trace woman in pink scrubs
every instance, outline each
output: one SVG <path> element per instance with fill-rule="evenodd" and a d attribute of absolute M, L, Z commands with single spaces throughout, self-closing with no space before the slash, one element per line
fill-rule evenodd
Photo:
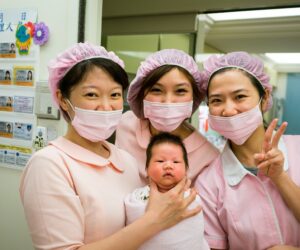
<path fill-rule="evenodd" d="M 259 59 L 244 52 L 234 52 L 220 57 L 213 56 L 204 62 L 204 68 L 203 77 L 206 85 L 209 110 L 209 123 L 212 128 L 228 139 L 221 155 L 211 165 L 200 174 L 196 181 L 195 186 L 202 199 L 205 222 L 205 235 L 211 249 L 242 249 L 246 250 L 277 249 L 299 249 L 300 243 L 300 169 L 299 165 L 300 155 L 300 136 L 294 136 L 282 135 L 288 123 L 284 122 L 276 132 L 277 119 L 273 120 L 266 130 L 263 121 L 262 114 L 272 107 L 272 87 L 264 70 L 264 65 Z"/>
<path fill-rule="evenodd" d="M 183 198 L 183 193 L 189 184 L 185 179 L 168 192 L 163 194 L 158 191 L 156 185 L 151 182 L 151 192 L 149 205 L 145 215 L 131 225 L 125 227 L 124 196 L 141 186 L 138 170 L 135 159 L 126 152 L 105 141 L 114 131 L 122 115 L 123 101 L 123 91 L 129 85 L 123 62 L 112 52 L 108 52 L 102 47 L 84 43 L 79 43 L 60 54 L 49 64 L 49 85 L 54 101 L 62 112 L 64 117 L 68 123 L 68 128 L 66 134 L 49 143 L 47 147 L 35 153 L 28 163 L 22 176 L 20 187 L 20 193 L 34 246 L 37 249 L 135 249 L 159 232 L 174 225 L 183 219 L 193 216 L 199 212 L 199 206 L 191 210 L 186 209 L 196 196 L 194 190 L 188 198 Z"/>
<path fill-rule="evenodd" d="M 127 98 L 132 111 L 126 112 L 123 116 L 116 132 L 116 145 L 134 155 L 138 162 L 139 172 L 144 184 L 147 184 L 147 174 L 145 170 L 146 156 L 146 148 L 152 136 L 160 132 L 169 132 L 180 137 L 183 141 L 187 149 L 189 164 L 189 169 L 187 175 L 193 181 L 203 168 L 210 164 L 219 154 L 218 150 L 201 135 L 188 121 L 188 120 L 197 109 L 205 94 L 201 90 L 201 77 L 196 63 L 192 57 L 182 51 L 174 49 L 166 49 L 154 53 L 144 60 L 138 69 L 136 76 L 130 85 Z"/>

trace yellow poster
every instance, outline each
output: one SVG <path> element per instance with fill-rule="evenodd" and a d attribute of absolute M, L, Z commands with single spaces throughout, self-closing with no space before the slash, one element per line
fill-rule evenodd
<path fill-rule="evenodd" d="M 15 85 L 22 86 L 33 86 L 34 80 L 34 71 L 33 67 L 29 66 L 18 66 L 14 67 L 14 81 Z"/>

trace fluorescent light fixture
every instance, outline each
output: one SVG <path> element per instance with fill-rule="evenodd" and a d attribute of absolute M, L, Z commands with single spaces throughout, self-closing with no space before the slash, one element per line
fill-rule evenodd
<path fill-rule="evenodd" d="M 237 20 L 247 19 L 266 18 L 281 17 L 296 16 L 300 16 L 300 8 L 296 7 L 298 8 L 291 8 L 273 9 L 261 10 L 243 11 L 229 12 L 210 14 L 206 14 L 215 21 Z"/>
<path fill-rule="evenodd" d="M 266 53 L 265 55 L 273 61 L 278 64 L 300 64 L 300 53 Z"/>

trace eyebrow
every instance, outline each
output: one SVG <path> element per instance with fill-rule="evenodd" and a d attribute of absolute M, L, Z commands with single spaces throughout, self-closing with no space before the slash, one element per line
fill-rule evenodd
<path fill-rule="evenodd" d="M 82 89 L 87 89 L 92 88 L 97 89 L 98 87 L 98 85 L 91 84 L 87 84 L 87 85 L 82 86 Z M 118 86 L 117 84 L 114 88 L 113 86 L 113 89 L 121 88 L 122 90 L 122 86 L 118 84 Z"/>
<path fill-rule="evenodd" d="M 191 83 L 187 82 L 181 82 L 183 83 L 179 83 L 175 85 L 176 87 L 181 86 L 186 86 L 193 85 Z M 152 86 L 157 85 L 164 87 L 162 86 L 164 85 L 158 82 L 156 83 Z"/>
<path fill-rule="evenodd" d="M 245 89 L 238 89 L 234 91 L 229 94 L 237 94 L 243 92 L 249 92 L 249 90 Z M 209 95 L 209 98 L 214 97 L 218 97 L 223 95 L 218 93 L 216 94 Z"/>
<path fill-rule="evenodd" d="M 185 82 L 181 83 L 175 85 L 177 86 L 188 86 L 188 87 L 192 85 L 192 84 L 188 82 Z"/>

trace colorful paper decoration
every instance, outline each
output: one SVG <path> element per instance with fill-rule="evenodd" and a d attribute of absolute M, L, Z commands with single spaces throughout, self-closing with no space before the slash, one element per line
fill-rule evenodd
<path fill-rule="evenodd" d="M 48 41 L 49 37 L 49 30 L 47 26 L 42 22 L 35 24 L 34 39 L 34 43 L 38 45 L 43 45 Z"/>
<path fill-rule="evenodd" d="M 28 23 L 18 25 L 16 32 L 16 44 L 20 55 L 28 55 L 31 44 L 32 38 L 33 38 L 35 44 L 39 45 L 43 45 L 48 41 L 49 37 L 49 29 L 47 25 L 43 22 L 37 23 L 35 24 L 31 22 L 26 22 Z"/>
<path fill-rule="evenodd" d="M 25 25 L 21 24 L 22 25 L 18 25 L 16 33 L 16 45 L 18 49 L 20 55 L 28 55 L 31 43 L 31 35 L 30 37 L 31 30 L 24 24 Z"/>

